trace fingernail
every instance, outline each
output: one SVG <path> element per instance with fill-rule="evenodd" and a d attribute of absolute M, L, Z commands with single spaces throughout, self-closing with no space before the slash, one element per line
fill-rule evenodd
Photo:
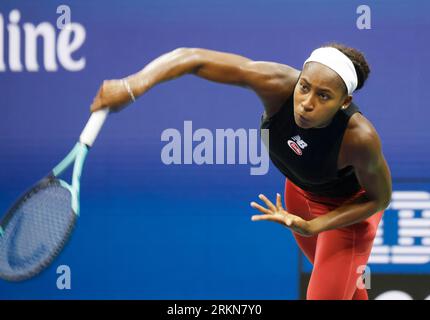
<path fill-rule="evenodd" d="M 250 202 L 250 206 L 254 206 L 255 204 L 255 202 Z"/>
<path fill-rule="evenodd" d="M 277 192 L 277 196 L 280 196 L 279 192 L 278 194 Z"/>

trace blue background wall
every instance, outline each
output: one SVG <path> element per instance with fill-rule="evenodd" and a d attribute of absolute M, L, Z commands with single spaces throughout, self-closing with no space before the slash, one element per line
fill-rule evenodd
<path fill-rule="evenodd" d="M 0 298 L 31 299 L 37 298 L 192 299 L 222 298 L 251 299 L 296 299 L 298 295 L 298 251 L 290 232 L 275 224 L 250 222 L 253 209 L 248 206 L 261 192 L 272 197 L 283 190 L 284 179 L 272 165 L 267 176 L 250 176 L 248 165 L 187 165 L 167 166 L 161 163 L 161 132 L 168 128 L 182 129 L 184 120 L 193 120 L 193 128 L 246 128 L 258 128 L 262 106 L 255 94 L 240 88 L 211 83 L 192 76 L 185 77 L 155 87 L 130 108 L 109 118 L 87 161 L 82 181 L 81 217 L 69 244 L 53 265 L 36 278 L 16 285 L 0 280 Z M 6 24 L 10 10 L 19 9 L 22 23 L 38 24 L 46 20 L 55 26 L 57 5 L 68 4 L 72 11 L 72 21 L 82 24 L 86 30 L 86 41 L 73 57 L 86 57 L 86 68 L 78 72 L 69 72 L 61 68 L 56 72 L 44 72 L 41 49 L 38 61 L 42 67 L 39 72 L 0 72 L 0 212 L 5 212 L 16 197 L 53 167 L 74 144 L 89 115 L 89 106 L 102 80 L 123 77 L 138 70 L 161 54 L 179 47 L 198 47 L 237 53 L 253 59 L 277 61 L 298 68 L 313 49 L 328 41 L 337 41 L 357 48 L 364 52 L 372 68 L 372 73 L 366 87 L 355 95 L 355 101 L 380 134 L 394 181 L 409 180 L 419 183 L 416 187 L 425 190 L 430 179 L 428 125 L 430 92 L 427 87 L 429 47 L 428 40 L 430 3 L 425 1 L 378 1 L 367 3 L 372 10 L 372 30 L 358 30 L 356 25 L 358 1 L 283 1 L 279 0 L 251 1 L 68 1 L 1 1 L 0 10 Z M 56 267 L 64 263 L 72 269 L 72 290 L 59 291 L 56 287 Z"/>

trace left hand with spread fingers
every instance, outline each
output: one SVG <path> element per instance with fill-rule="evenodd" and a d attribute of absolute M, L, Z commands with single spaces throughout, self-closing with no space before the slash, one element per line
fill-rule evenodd
<path fill-rule="evenodd" d="M 281 224 L 289 228 L 293 231 L 303 236 L 308 237 L 313 236 L 317 234 L 314 230 L 313 226 L 312 221 L 307 221 L 298 216 L 291 214 L 283 209 L 280 195 L 278 192 L 276 202 L 276 206 L 265 196 L 260 193 L 259 198 L 267 204 L 267 209 L 255 202 L 251 202 L 250 206 L 256 209 L 263 213 L 262 215 L 253 215 L 251 219 L 254 221 L 259 221 L 264 220 L 273 221 Z"/>

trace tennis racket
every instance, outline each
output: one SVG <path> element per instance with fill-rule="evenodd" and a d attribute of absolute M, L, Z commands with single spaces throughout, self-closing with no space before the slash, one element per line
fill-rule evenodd
<path fill-rule="evenodd" d="M 52 263 L 67 242 L 74 228 L 80 209 L 80 179 L 84 163 L 90 148 L 93 144 L 107 117 L 109 109 L 102 109 L 92 114 L 80 136 L 79 141 L 64 159 L 46 176 L 19 198 L 7 212 L 0 222 L 0 277 L 9 281 L 20 281 L 28 279 L 36 275 Z M 73 165 L 72 182 L 71 184 L 59 179 L 60 175 Z"/>

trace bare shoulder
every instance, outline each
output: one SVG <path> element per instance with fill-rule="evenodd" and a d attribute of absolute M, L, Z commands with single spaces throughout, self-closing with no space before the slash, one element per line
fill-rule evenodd
<path fill-rule="evenodd" d="M 261 100 L 265 109 L 265 116 L 269 117 L 277 113 L 286 100 L 293 94 L 295 85 L 297 82 L 300 75 L 300 71 L 288 65 L 274 62 L 262 61 L 251 61 L 246 64 L 247 71 L 246 73 L 248 77 L 247 82 L 250 88 L 254 90 Z"/>
<path fill-rule="evenodd" d="M 344 158 L 348 165 L 355 165 L 358 161 L 371 163 L 373 159 L 378 158 L 382 152 L 381 140 L 375 128 L 367 118 L 358 112 L 351 116 L 342 142 L 342 152 L 345 156 Z"/>
<path fill-rule="evenodd" d="M 354 113 L 350 119 L 345 133 L 348 137 L 348 141 L 350 141 L 352 145 L 361 145 L 364 143 L 376 142 L 380 142 L 379 136 L 374 126 L 365 116 L 358 112 Z"/>
<path fill-rule="evenodd" d="M 225 52 L 211 50 L 200 48 L 195 48 L 191 49 L 187 49 L 198 62 L 192 72 L 201 77 L 212 81 L 229 84 L 236 85 L 250 89 L 256 93 L 261 100 L 268 116 L 270 116 L 277 112 L 289 96 L 293 95 L 294 88 L 300 74 L 300 70 L 286 64 L 270 61 L 265 61 L 253 60 L 241 55 Z"/>

